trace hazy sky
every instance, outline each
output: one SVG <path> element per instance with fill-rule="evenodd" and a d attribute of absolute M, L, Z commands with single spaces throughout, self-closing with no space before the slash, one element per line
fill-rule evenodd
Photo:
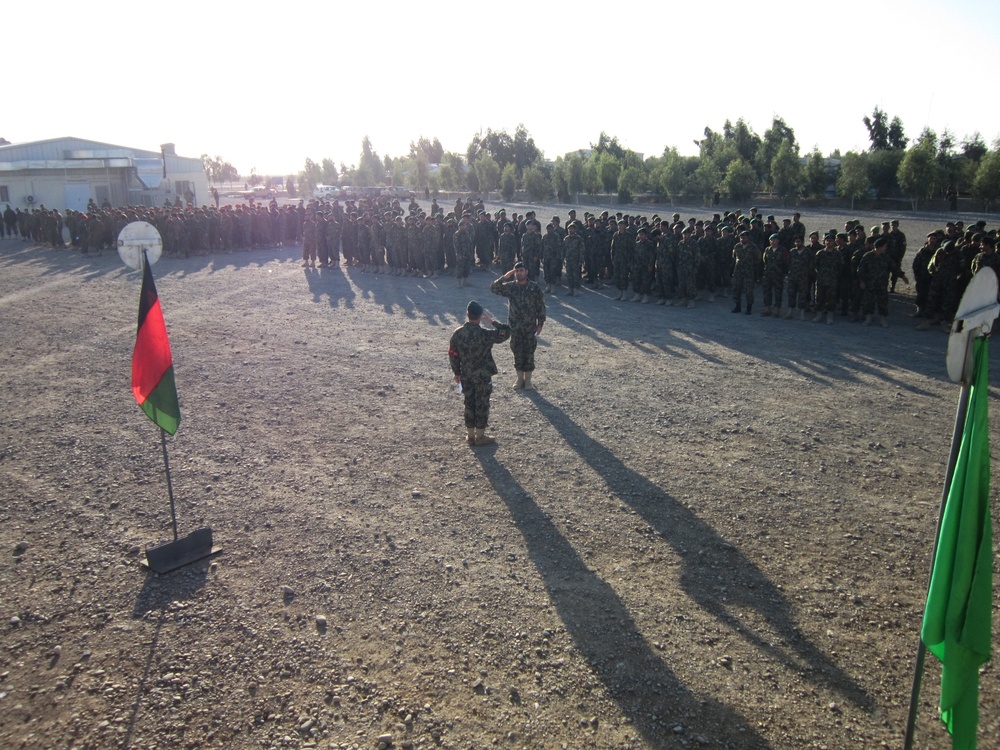
<path fill-rule="evenodd" d="M 150 150 L 174 141 L 181 156 L 220 155 L 244 173 L 297 174 L 307 157 L 355 164 L 366 133 L 379 155 L 404 156 L 418 136 L 438 137 L 446 149 L 463 153 L 475 132 L 489 127 L 510 132 L 521 122 L 548 158 L 590 145 L 603 130 L 648 157 L 669 145 L 691 155 L 706 125 L 716 130 L 741 116 L 761 135 L 778 114 L 794 129 L 803 151 L 859 150 L 869 145 L 862 117 L 877 105 L 902 120 L 911 139 L 927 125 L 939 134 L 947 127 L 960 140 L 978 130 L 989 145 L 1000 135 L 1000 98 L 990 76 L 997 70 L 1000 5 L 993 0 L 884 0 L 713 2 L 427 2 L 195 2 L 70 4 L 60 0 L 50 6 L 17 2 L 4 8 L 2 55 L 8 66 L 0 135 L 15 143 L 69 135 Z"/>

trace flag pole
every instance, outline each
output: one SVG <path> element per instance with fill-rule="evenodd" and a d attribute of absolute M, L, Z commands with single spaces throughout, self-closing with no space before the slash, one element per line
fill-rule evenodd
<path fill-rule="evenodd" d="M 947 467 L 931 559 L 931 573 L 934 567 L 941 525 L 960 448 L 966 420 L 971 387 L 967 378 L 962 383 L 956 415 L 950 454 Z M 915 661 L 913 682 L 904 738 L 903 750 L 912 750 L 913 741 L 926 652 L 926 647 L 922 638 L 918 636 L 918 648 Z M 930 585 L 930 573 L 928 579 L 928 589 Z"/>
<path fill-rule="evenodd" d="M 161 426 L 160 430 L 162 450 L 163 454 L 171 514 L 173 534 L 175 542 L 178 538 L 177 523 L 174 496 L 172 489 L 172 484 L 166 442 L 166 432 Z"/>

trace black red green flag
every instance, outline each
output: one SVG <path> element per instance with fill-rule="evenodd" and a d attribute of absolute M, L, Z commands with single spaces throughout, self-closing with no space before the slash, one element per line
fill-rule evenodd
<path fill-rule="evenodd" d="M 180 423 L 180 412 L 174 377 L 172 357 L 164 318 L 149 263 L 144 257 L 144 273 L 139 306 L 137 335 L 133 353 L 132 368 L 132 388 L 136 401 L 149 418 L 169 434 L 174 435 Z"/>

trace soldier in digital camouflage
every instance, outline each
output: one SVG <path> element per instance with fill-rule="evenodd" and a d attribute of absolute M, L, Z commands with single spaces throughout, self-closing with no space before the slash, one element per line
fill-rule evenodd
<path fill-rule="evenodd" d="M 464 420 L 467 431 L 467 443 L 471 446 L 482 446 L 495 443 L 495 439 L 485 434 L 488 422 L 492 389 L 492 378 L 498 371 L 492 355 L 492 346 L 508 339 L 511 330 L 507 325 L 493 321 L 478 302 L 470 301 L 467 307 L 467 322 L 452 333 L 449 346 L 449 360 L 455 382 L 460 384 L 464 400 Z M 495 327 L 491 329 L 482 328 L 481 322 Z"/>

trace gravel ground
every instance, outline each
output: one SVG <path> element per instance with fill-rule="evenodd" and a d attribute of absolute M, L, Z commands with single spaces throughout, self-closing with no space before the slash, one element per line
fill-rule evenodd
<path fill-rule="evenodd" d="M 914 331 L 908 290 L 892 299 L 889 329 L 866 329 L 839 316 L 833 326 L 730 314 L 730 300 L 703 301 L 693 310 L 614 302 L 606 291 L 551 295 L 533 393 L 515 393 L 511 352 L 501 347 L 491 422 L 498 446 L 473 450 L 465 446 L 460 400 L 447 365 L 447 341 L 472 296 L 503 320 L 506 306 L 488 293 L 491 274 L 475 273 L 467 290 L 450 279 L 392 278 L 342 269 L 302 270 L 296 248 L 158 261 L 154 269 L 173 348 L 184 422 L 168 446 L 181 533 L 210 525 L 222 554 L 164 577 L 146 573 L 138 563 L 144 549 L 172 538 L 158 432 L 135 405 L 128 386 L 140 280 L 113 252 L 95 258 L 6 239 L 0 245 L 0 594 L 0 746 L 14 748 L 790 748 L 900 747 L 939 502 L 959 391 L 944 371 L 945 333 Z M 980 748 L 1000 748 L 1000 688 L 993 665 L 982 670 Z M 939 670 L 930 660 L 922 694 L 917 747 L 946 746 L 936 715 Z M 941 216 L 903 217 L 912 253 Z M 807 229 L 842 227 L 845 215 L 804 211 Z M 867 224 L 886 217 L 854 213 Z"/>

